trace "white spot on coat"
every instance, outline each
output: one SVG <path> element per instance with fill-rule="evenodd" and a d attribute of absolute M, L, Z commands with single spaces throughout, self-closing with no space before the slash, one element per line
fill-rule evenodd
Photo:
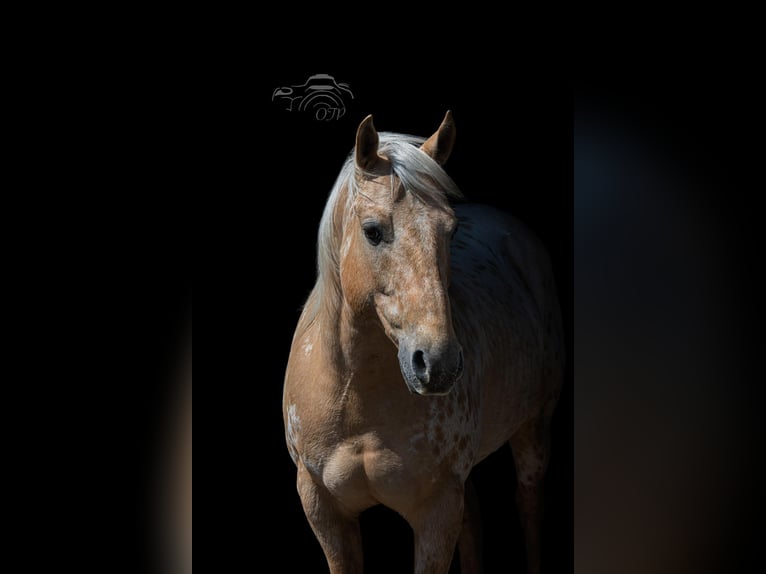
<path fill-rule="evenodd" d="M 291 403 L 288 407 L 287 418 L 287 443 L 290 454 L 294 462 L 297 462 L 297 444 L 300 439 L 301 425 L 300 417 L 296 414 L 296 405 Z"/>

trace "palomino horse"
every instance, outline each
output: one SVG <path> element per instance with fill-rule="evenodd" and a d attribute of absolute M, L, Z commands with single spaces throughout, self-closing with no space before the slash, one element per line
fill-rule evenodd
<path fill-rule="evenodd" d="M 363 571 L 359 513 L 380 503 L 403 515 L 414 531 L 416 573 L 447 573 L 457 544 L 463 573 L 480 571 L 475 509 L 466 482 L 472 467 L 509 440 L 518 476 L 517 502 L 525 535 L 528 572 L 540 572 L 541 485 L 549 457 L 550 421 L 562 382 L 563 342 L 560 313 L 549 260 L 540 242 L 519 221 L 485 206 L 462 204 L 453 209 L 447 199 L 461 197 L 458 189 L 441 167 L 451 152 L 456 134 L 450 111 L 437 131 L 428 139 L 375 131 L 371 116 L 362 121 L 356 135 L 356 145 L 334 185 L 320 222 L 318 238 L 318 278 L 295 331 L 285 378 L 283 404 L 287 446 L 297 469 L 297 488 L 306 515 L 334 574 Z"/>

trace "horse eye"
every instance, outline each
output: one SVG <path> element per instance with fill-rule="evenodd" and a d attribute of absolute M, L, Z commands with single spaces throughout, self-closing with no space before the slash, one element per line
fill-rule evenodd
<path fill-rule="evenodd" d="M 363 228 L 364 233 L 367 239 L 371 245 L 376 246 L 381 242 L 382 238 L 382 233 L 379 227 L 375 224 L 366 224 Z"/>

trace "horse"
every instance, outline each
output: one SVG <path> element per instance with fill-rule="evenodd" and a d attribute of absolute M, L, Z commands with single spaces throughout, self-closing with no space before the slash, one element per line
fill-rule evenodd
<path fill-rule="evenodd" d="M 462 573 L 481 571 L 477 507 L 468 474 L 475 465 L 506 443 L 510 443 L 517 475 L 516 501 L 522 525 L 529 574 L 540 572 L 541 552 L 542 483 L 550 453 L 550 423 L 562 384 L 564 355 L 561 317 L 550 260 L 540 240 L 516 218 L 487 206 L 462 202 L 462 193 L 442 167 L 453 149 L 456 131 L 452 114 L 448 111 L 437 131 L 427 138 L 377 131 L 370 115 L 358 125 L 355 144 L 333 185 L 319 224 L 317 247 L 317 278 L 295 329 L 284 380 L 283 411 L 287 449 L 297 468 L 297 490 L 307 519 L 322 548 L 331 574 L 361 573 L 363 564 L 359 514 L 381 504 L 400 514 L 414 530 L 415 573 L 448 573 L 457 546 Z"/>

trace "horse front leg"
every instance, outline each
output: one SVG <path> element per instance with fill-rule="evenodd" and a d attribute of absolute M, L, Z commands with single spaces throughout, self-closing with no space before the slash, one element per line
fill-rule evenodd
<path fill-rule="evenodd" d="M 419 504 L 416 510 L 405 517 L 413 529 L 415 546 L 415 574 L 445 574 L 449 571 L 458 537 L 461 531 L 464 507 L 464 498 L 463 485 L 456 479 L 441 487 L 425 501 Z"/>
<path fill-rule="evenodd" d="M 299 464 L 297 486 L 303 508 L 311 527 L 325 554 L 331 574 L 361 574 L 363 570 L 363 563 L 361 534 L 358 519 L 343 511 L 338 503 L 327 491 L 324 486 L 316 484 L 304 466 Z"/>

